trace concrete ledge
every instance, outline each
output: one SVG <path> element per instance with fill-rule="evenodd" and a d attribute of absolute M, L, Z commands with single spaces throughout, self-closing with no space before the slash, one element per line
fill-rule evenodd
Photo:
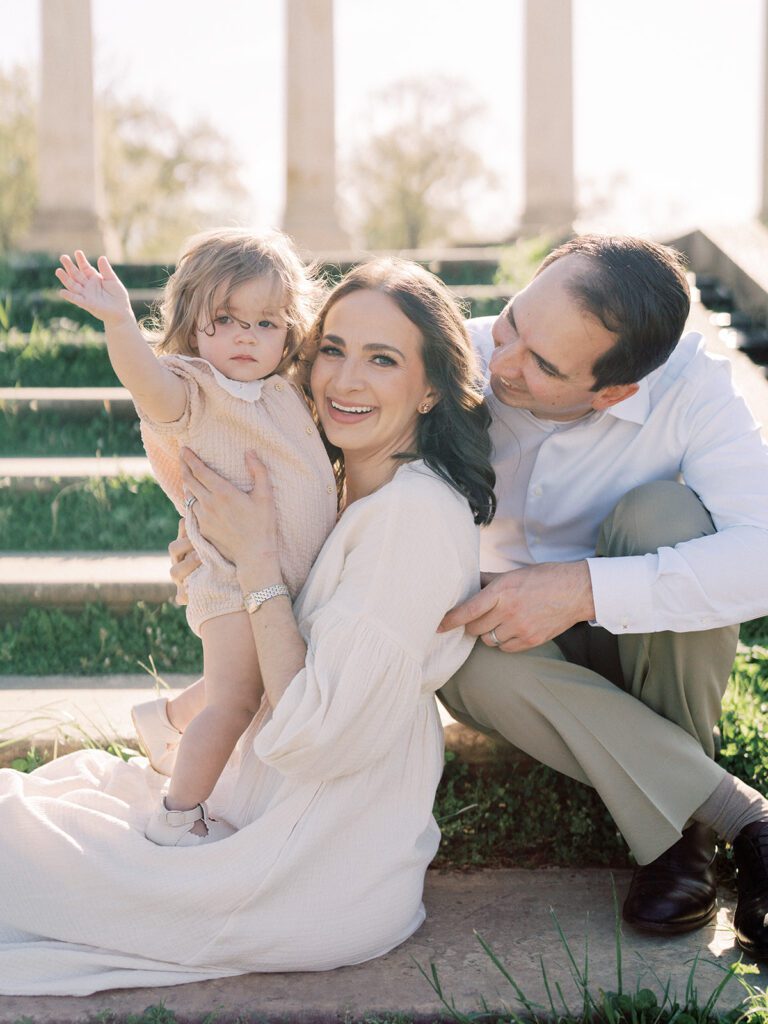
<path fill-rule="evenodd" d="M 89 602 L 100 601 L 114 608 L 127 607 L 140 600 L 152 603 L 161 603 L 175 597 L 175 587 L 169 579 L 167 554 L 115 553 L 88 553 L 20 555 L 8 554 L 0 558 L 0 607 L 17 607 L 30 604 L 63 607 L 81 606 Z"/>
<path fill-rule="evenodd" d="M 768 319 L 768 229 L 759 222 L 755 221 L 737 225 L 718 225 L 694 230 L 668 242 L 688 255 L 691 267 L 698 273 L 714 274 L 733 291 L 739 307 L 750 315 Z"/>
<path fill-rule="evenodd" d="M 0 486 L 11 486 L 25 490 L 49 490 L 58 483 L 68 484 L 85 481 L 92 478 L 121 477 L 143 478 L 153 475 L 148 459 L 141 456 L 96 457 L 83 457 L 0 458 Z"/>
<path fill-rule="evenodd" d="M 16 412 L 23 410 L 31 412 L 54 412 L 64 414 L 74 419 L 90 417 L 104 410 L 120 418 L 138 418 L 128 390 L 120 387 L 80 387 L 78 388 L 0 388 L 0 409 Z"/>
<path fill-rule="evenodd" d="M 170 673 L 161 677 L 159 686 L 151 675 L 138 673 L 92 676 L 0 676 L 0 766 L 9 765 L 13 758 L 25 756 L 33 744 L 44 756 L 55 756 L 80 748 L 89 736 L 100 741 L 135 747 L 136 741 L 129 710 L 137 703 L 148 700 L 159 694 L 171 697 L 196 680 L 196 675 Z M 446 748 L 467 764 L 484 765 L 529 761 L 526 756 L 508 744 L 491 738 L 455 721 L 443 706 L 439 706 Z"/>
<path fill-rule="evenodd" d="M 365 964 L 320 973 L 256 974 L 163 988 L 116 990 L 84 997 L 0 997 L 0 1024 L 14 1024 L 26 1016 L 37 1024 L 79 1024 L 100 1015 L 137 1013 L 161 1002 L 183 1022 L 212 1020 L 226 1024 L 242 1021 L 317 1024 L 386 1013 L 409 1012 L 423 1023 L 450 1017 L 420 972 L 434 964 L 445 993 L 461 1013 L 478 1013 L 485 999 L 489 1009 L 521 1008 L 515 994 L 483 951 L 474 932 L 487 941 L 530 1000 L 547 1005 L 540 963 L 541 957 L 551 985 L 559 984 L 574 1011 L 579 1011 L 578 997 L 552 915 L 556 916 L 578 965 L 584 964 L 588 936 L 589 980 L 592 991 L 617 991 L 612 875 L 608 870 L 484 870 L 470 873 L 428 871 L 425 892 L 427 921 L 411 939 L 387 955 Z M 701 1006 L 723 976 L 723 970 L 738 958 L 731 930 L 733 902 L 723 901 L 716 921 L 702 930 L 671 939 L 656 939 L 625 931 L 623 942 L 623 988 L 629 993 L 640 987 L 652 988 L 660 1000 L 663 986 L 670 980 L 670 995 L 684 998 L 693 959 L 700 954 L 694 982 Z M 744 992 L 732 979 L 717 1006 L 721 1012 L 737 1006 Z M 613 873 L 620 902 L 628 886 L 629 873 L 622 871 Z M 765 970 L 748 978 L 752 985 L 765 986 L 768 976 Z"/>

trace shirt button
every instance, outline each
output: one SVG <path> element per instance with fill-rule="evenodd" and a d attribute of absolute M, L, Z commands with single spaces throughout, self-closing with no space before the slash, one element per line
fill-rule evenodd
<path fill-rule="evenodd" d="M 624 630 L 628 630 L 629 626 L 628 622 L 624 621 L 623 623 L 622 621 L 621 628 Z"/>
<path fill-rule="evenodd" d="M 542 495 L 543 491 L 541 486 L 538 485 L 533 488 L 533 492 L 532 492 L 535 497 L 539 497 Z"/>
<path fill-rule="evenodd" d="M 314 430 L 314 428 L 308 425 L 305 429 L 306 434 L 308 435 L 312 435 Z"/>
<path fill-rule="evenodd" d="M 279 382 L 275 383 L 274 388 L 277 392 L 282 391 L 283 387 L 282 383 Z"/>

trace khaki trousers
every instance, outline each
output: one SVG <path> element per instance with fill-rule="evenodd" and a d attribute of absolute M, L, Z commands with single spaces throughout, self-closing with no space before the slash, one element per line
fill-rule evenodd
<path fill-rule="evenodd" d="M 739 625 L 698 632 L 616 636 L 581 622 L 554 640 L 524 653 L 506 653 L 478 642 L 464 666 L 438 693 L 455 718 L 482 731 L 500 735 L 536 759 L 597 789 L 640 865 L 654 859 L 675 842 L 692 813 L 711 795 L 725 773 L 713 760 L 713 733 L 736 649 Z M 611 557 L 643 554 L 715 532 L 711 518 L 692 491 L 680 484 L 664 481 L 643 485 L 626 495 L 602 526 L 596 554 Z"/>

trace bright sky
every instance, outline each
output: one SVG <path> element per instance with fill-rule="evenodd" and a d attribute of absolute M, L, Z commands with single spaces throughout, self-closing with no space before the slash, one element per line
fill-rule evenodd
<path fill-rule="evenodd" d="M 757 210 L 762 116 L 763 0 L 574 0 L 576 172 L 583 198 L 596 197 L 603 207 L 589 222 L 606 230 L 663 231 L 699 223 L 749 218 Z M 244 167 L 244 179 L 253 196 L 254 221 L 278 224 L 283 203 L 283 0 L 219 0 L 214 9 L 209 0 L 93 0 L 96 82 L 153 98 L 180 119 L 206 116 L 227 136 Z M 365 134 L 372 94 L 399 78 L 440 74 L 461 78 L 488 110 L 474 127 L 473 140 L 501 183 L 471 214 L 479 233 L 513 229 L 521 202 L 522 66 L 521 58 L 523 0 L 335 0 L 338 146 L 342 159 Z M 0 68 L 36 64 L 38 48 L 37 2 L 0 0 Z"/>

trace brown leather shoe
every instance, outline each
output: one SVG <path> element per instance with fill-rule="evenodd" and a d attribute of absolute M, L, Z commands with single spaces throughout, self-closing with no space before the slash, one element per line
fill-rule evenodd
<path fill-rule="evenodd" d="M 734 928 L 739 947 L 751 956 L 760 959 L 768 959 L 768 821 L 761 821 L 745 826 L 734 840 L 733 849 L 737 873 L 738 900 L 734 918 Z"/>
<path fill-rule="evenodd" d="M 658 934 L 679 934 L 700 928 L 712 920 L 716 912 L 716 883 L 713 863 L 716 851 L 714 833 L 704 825 L 694 823 L 683 831 L 681 839 L 651 863 L 636 868 L 623 907 L 623 920 L 638 930 Z"/>

